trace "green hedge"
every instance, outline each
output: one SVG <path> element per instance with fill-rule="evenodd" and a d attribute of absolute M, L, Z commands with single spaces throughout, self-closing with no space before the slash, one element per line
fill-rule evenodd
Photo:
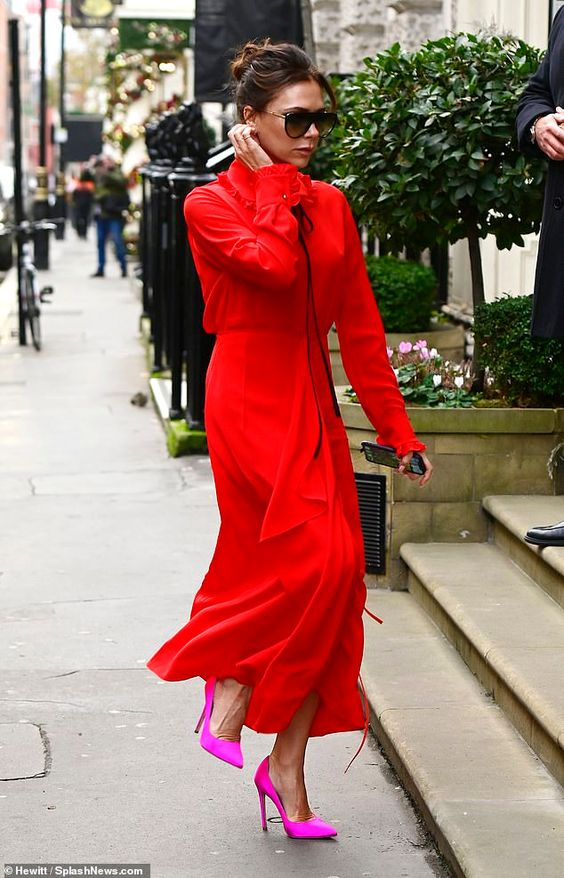
<path fill-rule="evenodd" d="M 436 279 L 432 269 L 423 265 L 389 256 L 378 257 L 368 255 L 366 259 L 367 270 L 386 331 L 411 333 L 416 332 L 423 332 L 429 329 L 434 305 L 436 289 Z"/>
<path fill-rule="evenodd" d="M 564 342 L 556 339 L 532 338 L 530 331 L 532 308 L 532 296 L 521 296 L 513 297 L 507 295 L 490 303 L 482 304 L 475 309 L 474 322 L 475 348 L 480 367 L 490 370 L 495 388 L 510 405 L 537 406 L 558 406 L 564 404 Z"/>

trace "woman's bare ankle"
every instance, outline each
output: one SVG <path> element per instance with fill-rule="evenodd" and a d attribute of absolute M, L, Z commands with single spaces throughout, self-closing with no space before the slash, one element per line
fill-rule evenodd
<path fill-rule="evenodd" d="M 229 741 L 239 741 L 242 727 L 244 723 L 251 692 L 251 688 L 240 683 L 232 677 L 217 681 L 214 696 L 214 701 L 210 726 L 210 730 L 214 737 Z"/>
<path fill-rule="evenodd" d="M 269 767 L 278 774 L 282 774 L 289 779 L 292 778 L 303 781 L 304 775 L 303 761 L 287 754 L 277 752 L 275 748 L 269 756 Z"/>
<path fill-rule="evenodd" d="M 269 758 L 269 775 L 290 820 L 296 822 L 307 820 L 314 816 L 309 806 L 303 771 L 303 762 L 286 758 L 282 753 L 281 759 L 274 751 Z"/>

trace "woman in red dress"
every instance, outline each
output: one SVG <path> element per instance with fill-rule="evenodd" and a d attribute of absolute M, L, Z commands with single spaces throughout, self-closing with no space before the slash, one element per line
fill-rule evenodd
<path fill-rule="evenodd" d="M 299 47 L 268 42 L 246 44 L 231 66 L 240 121 L 229 134 L 237 158 L 217 181 L 192 191 L 185 203 L 185 218 L 205 301 L 204 326 L 217 337 L 207 377 L 205 420 L 221 522 L 216 549 L 208 572 L 194 601 L 189 622 L 157 651 L 148 666 L 164 680 L 184 680 L 198 675 L 206 680 L 201 746 L 228 762 L 242 768 L 241 727 L 277 734 L 275 746 L 255 775 L 263 818 L 265 795 L 278 807 L 287 833 L 294 837 L 326 837 L 337 832 L 310 812 L 304 779 L 304 760 L 308 737 L 364 728 L 365 720 L 358 680 L 363 649 L 364 555 L 355 485 L 346 435 L 333 389 L 326 338 L 333 323 L 337 326 L 345 369 L 382 442 L 396 447 L 405 468 L 413 451 L 425 450 L 414 434 L 387 355 L 384 331 L 366 272 L 358 233 L 346 199 L 339 190 L 301 174 L 320 140 L 335 125 L 335 97 L 328 82 Z M 424 455 L 427 468 L 420 484 L 429 480 L 432 466 Z"/>

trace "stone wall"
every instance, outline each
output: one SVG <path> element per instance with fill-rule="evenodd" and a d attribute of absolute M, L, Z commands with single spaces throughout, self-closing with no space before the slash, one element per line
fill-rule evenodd
<path fill-rule="evenodd" d="M 340 0 L 311 0 L 312 18 L 317 63 L 321 70 L 327 72 L 339 72 L 340 10 Z"/>
<path fill-rule="evenodd" d="M 361 3 L 356 0 L 341 0 L 339 25 L 340 31 L 339 72 L 353 72 L 363 67 L 363 59 L 383 49 L 388 43 L 386 28 L 386 9 L 384 4 L 378 0 L 365 0 Z"/>
<path fill-rule="evenodd" d="M 399 42 L 404 50 L 410 51 L 416 49 L 428 39 L 437 39 L 445 33 L 445 23 L 443 13 L 443 0 L 392 0 L 388 2 L 389 18 L 387 33 L 389 43 Z"/>
<path fill-rule="evenodd" d="M 350 73 L 362 68 L 363 57 L 374 55 L 399 40 L 406 50 L 414 49 L 428 39 L 441 36 L 451 21 L 451 0 L 365 0 L 361 3 L 356 0 L 311 0 L 312 18 L 318 66 L 326 72 Z M 444 11 L 447 6 L 449 15 L 445 17 Z"/>

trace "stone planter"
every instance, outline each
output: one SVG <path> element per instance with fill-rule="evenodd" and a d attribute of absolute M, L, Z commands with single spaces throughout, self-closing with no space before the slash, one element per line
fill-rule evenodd
<path fill-rule="evenodd" d="M 400 341 L 408 341 L 415 342 L 422 338 L 427 340 L 429 348 L 436 348 L 445 360 L 458 362 L 464 359 L 465 337 L 464 327 L 447 323 L 438 325 L 434 328 L 425 332 L 413 333 L 386 333 L 387 344 L 391 347 L 397 347 Z M 333 328 L 328 335 L 330 358 L 335 384 L 340 385 L 347 384 L 348 380 L 342 364 L 338 336 Z"/>
<path fill-rule="evenodd" d="M 487 520 L 481 504 L 484 496 L 495 494 L 532 494 L 551 495 L 564 493 L 564 474 L 561 467 L 553 481 L 548 475 L 547 462 L 551 451 L 564 438 L 564 409 L 471 409 L 443 410 L 428 408 L 409 408 L 408 412 L 417 435 L 427 446 L 435 468 L 432 481 L 425 488 L 393 474 L 387 468 L 377 468 L 367 463 L 359 450 L 362 439 L 374 439 L 374 431 L 360 405 L 344 401 L 341 387 L 341 409 L 349 440 L 354 470 L 380 472 L 387 476 L 387 571 L 385 577 L 375 577 L 375 584 L 395 588 L 403 587 L 399 555 L 400 546 L 405 542 L 480 542 L 488 539 Z"/>

